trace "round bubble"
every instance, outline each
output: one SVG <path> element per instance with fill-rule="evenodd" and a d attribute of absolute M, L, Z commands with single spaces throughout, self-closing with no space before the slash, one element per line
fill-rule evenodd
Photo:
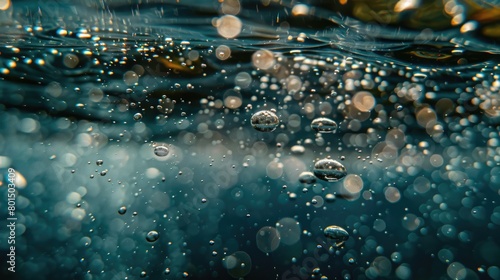
<path fill-rule="evenodd" d="M 156 156 L 163 157 L 169 154 L 169 150 L 166 146 L 162 145 L 161 145 L 154 147 L 154 152 Z"/>
<path fill-rule="evenodd" d="M 136 113 L 135 115 L 134 113 L 133 119 L 137 121 L 142 119 L 142 117 L 143 117 L 141 113 Z"/>
<path fill-rule="evenodd" d="M 251 258 L 246 252 L 242 251 L 238 251 L 222 259 L 224 267 L 228 270 L 228 274 L 235 278 L 240 278 L 246 276 L 251 271 L 252 263 Z"/>
<path fill-rule="evenodd" d="M 251 117 L 251 124 L 253 128 L 259 131 L 264 132 L 270 132 L 274 131 L 279 124 L 279 119 L 277 115 L 273 112 L 268 110 L 265 110 L 257 112 Z"/>
<path fill-rule="evenodd" d="M 153 231 L 149 231 L 146 236 L 146 240 L 149 242 L 155 242 L 159 237 L 159 233 L 157 231 L 151 230 Z"/>
<path fill-rule="evenodd" d="M 123 206 L 119 208 L 118 212 L 120 215 L 124 215 L 126 213 L 127 209 L 125 206 Z"/>
<path fill-rule="evenodd" d="M 316 182 L 316 178 L 312 172 L 304 171 L 299 176 L 299 182 L 305 184 L 313 184 Z"/>
<path fill-rule="evenodd" d="M 265 70 L 269 69 L 274 66 L 276 62 L 274 56 L 273 52 L 263 49 L 264 50 L 259 50 L 255 52 L 252 56 L 252 62 L 255 67 L 260 69 Z"/>
<path fill-rule="evenodd" d="M 265 253 L 267 253 L 275 251 L 279 246 L 281 238 L 280 234 L 276 228 L 268 226 L 265 226 L 260 229 L 257 233 L 256 238 L 256 244 L 259 250 L 260 250 Z"/>
<path fill-rule="evenodd" d="M 330 119 L 326 118 L 315 118 L 311 123 L 311 128 L 315 131 L 319 133 L 335 133 L 338 127 L 336 122 Z"/>
<path fill-rule="evenodd" d="M 335 242 L 335 246 L 338 247 L 342 246 L 347 239 L 348 241 L 349 235 L 349 234 L 346 230 L 341 227 L 333 225 L 329 226 L 324 229 L 324 236 L 328 238 Z"/>
<path fill-rule="evenodd" d="M 340 180 L 344 178 L 347 174 L 345 166 L 339 162 L 332 159 L 326 158 L 317 161 L 314 166 L 314 175 L 318 178 L 325 181 L 331 182 L 335 182 Z"/>
<path fill-rule="evenodd" d="M 281 242 L 287 245 L 292 245 L 296 243 L 300 240 L 301 233 L 301 229 L 300 225 L 297 220 L 294 219 L 289 217 L 284 217 L 286 218 L 283 218 L 277 222 L 276 227 L 279 233 L 281 238 Z"/>

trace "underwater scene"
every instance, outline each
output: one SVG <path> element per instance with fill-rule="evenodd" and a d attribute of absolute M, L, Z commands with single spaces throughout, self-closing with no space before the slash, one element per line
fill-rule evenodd
<path fill-rule="evenodd" d="M 247 279 L 251 280 L 362 279 L 500 279 L 500 0 L 0 0 L 0 279 L 110 280 L 155 279 Z"/>

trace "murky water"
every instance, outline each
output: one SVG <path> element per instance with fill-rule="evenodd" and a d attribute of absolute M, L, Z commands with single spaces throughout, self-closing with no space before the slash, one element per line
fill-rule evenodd
<path fill-rule="evenodd" d="M 156 0 L 0 1 L 0 183 L 2 228 L 0 235 L 2 279 L 429 279 L 500 279 L 500 2 L 493 0 L 371 0 L 277 1 L 273 0 L 169 1 Z M 10 217 L 17 217 L 15 231 L 5 230 Z M 15 273 L 9 269 L 14 244 Z M 15 185 L 15 200 L 10 199 L 11 185 Z M 15 214 L 8 207 L 15 201 Z"/>

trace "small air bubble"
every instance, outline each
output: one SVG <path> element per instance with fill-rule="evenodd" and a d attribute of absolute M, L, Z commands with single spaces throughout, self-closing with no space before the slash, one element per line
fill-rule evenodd
<path fill-rule="evenodd" d="M 146 240 L 149 242 L 154 242 L 159 239 L 159 234 L 158 232 L 153 230 L 153 231 L 148 232 L 146 236 Z"/>
<path fill-rule="evenodd" d="M 169 150 L 166 146 L 162 145 L 161 145 L 154 147 L 154 152 L 156 156 L 163 157 L 168 155 L 169 151 Z"/>
<path fill-rule="evenodd" d="M 141 113 L 137 113 L 135 114 L 134 114 L 133 118 L 136 122 L 137 121 L 141 120 L 143 116 L 142 115 Z"/>
<path fill-rule="evenodd" d="M 123 206 L 119 208 L 118 212 L 120 215 L 124 215 L 126 213 L 127 209 L 125 206 Z"/>

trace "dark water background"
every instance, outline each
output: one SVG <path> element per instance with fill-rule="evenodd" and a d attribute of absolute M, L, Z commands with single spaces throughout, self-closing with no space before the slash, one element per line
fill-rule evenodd
<path fill-rule="evenodd" d="M 2 221 L 7 221 L 8 168 L 16 169 L 16 274 L 7 271 L 8 234 L 3 222 L 0 233 L 1 279 L 298 279 L 500 279 L 500 47 L 500 2 L 492 0 L 348 1 L 93 1 L 0 1 L 0 153 Z M 302 172 L 312 172 L 316 161 L 329 156 L 345 165 L 348 175 L 338 182 L 303 183 Z M 273 109 L 281 121 L 273 132 L 258 132 L 249 122 L 256 111 Z M 344 228 L 351 237 L 339 249 L 322 232 L 330 224 Z M 318 117 L 327 117 L 339 123 L 336 133 L 314 133 L 309 124 Z M 163 143 L 170 149 L 167 157 L 156 156 L 153 148 Z M 155 242 L 147 242 L 146 235 L 154 229 L 160 236 Z M 264 55 L 259 63 L 255 53 Z M 126 214 L 117 213 L 125 205 Z"/>

